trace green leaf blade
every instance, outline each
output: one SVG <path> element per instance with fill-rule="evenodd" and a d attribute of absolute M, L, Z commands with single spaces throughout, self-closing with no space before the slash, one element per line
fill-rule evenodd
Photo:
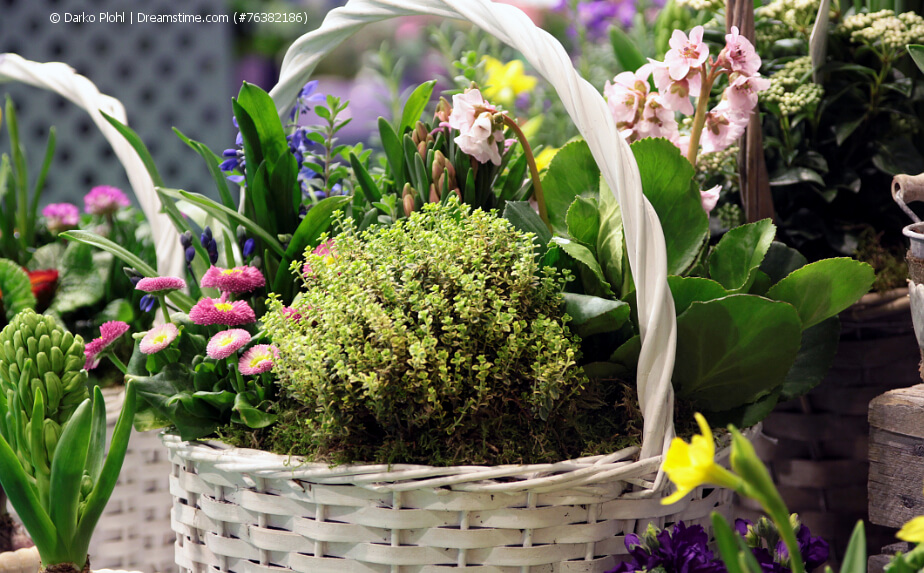
<path fill-rule="evenodd" d="M 844 257 L 821 260 L 801 267 L 771 287 L 767 294 L 768 298 L 788 302 L 798 310 L 804 328 L 809 328 L 843 311 L 868 292 L 875 278 L 874 272 L 868 264 Z"/>

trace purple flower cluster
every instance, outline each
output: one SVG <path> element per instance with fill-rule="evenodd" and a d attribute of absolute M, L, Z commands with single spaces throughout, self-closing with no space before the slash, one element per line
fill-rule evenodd
<path fill-rule="evenodd" d="M 625 544 L 631 559 L 621 563 L 606 573 L 628 573 L 653 571 L 659 568 L 666 573 L 726 573 L 727 569 L 721 559 L 709 549 L 709 537 L 700 525 L 687 526 L 681 521 L 671 528 L 660 530 L 651 526 L 641 538 L 633 533 L 625 536 Z M 788 559 L 788 553 L 782 541 L 777 541 L 772 553 L 764 546 L 762 538 L 757 535 L 757 529 L 749 520 L 736 519 L 735 529 L 747 542 L 764 573 L 790 573 L 790 569 L 785 563 Z M 818 537 L 813 537 L 808 527 L 802 524 L 796 534 L 806 571 L 810 573 L 822 565 L 828 559 L 829 549 L 827 542 Z"/>

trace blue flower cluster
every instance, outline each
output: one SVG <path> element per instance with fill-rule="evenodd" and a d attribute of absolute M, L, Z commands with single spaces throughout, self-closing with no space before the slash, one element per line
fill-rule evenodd
<path fill-rule="evenodd" d="M 681 521 L 671 528 L 662 530 L 652 526 L 640 537 L 634 534 L 625 535 L 625 544 L 631 558 L 619 564 L 606 573 L 625 573 L 661 571 L 665 573 L 726 573 L 726 566 L 709 547 L 709 537 L 700 525 L 687 526 Z M 756 525 L 746 520 L 736 519 L 735 528 L 745 539 L 764 573 L 790 573 L 790 568 L 786 564 L 789 555 L 783 543 L 775 538 L 771 542 L 768 537 L 774 538 L 775 532 L 768 530 L 764 521 Z M 808 527 L 802 524 L 797 531 L 797 538 L 807 573 L 811 572 L 827 561 L 829 553 L 828 544 L 821 538 L 813 537 Z M 764 544 L 773 545 L 772 553 Z"/>

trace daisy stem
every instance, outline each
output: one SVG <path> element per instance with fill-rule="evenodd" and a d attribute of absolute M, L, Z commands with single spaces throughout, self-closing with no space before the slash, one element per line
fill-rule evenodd
<path fill-rule="evenodd" d="M 125 364 L 112 352 L 108 352 L 107 356 L 117 368 L 121 371 L 123 375 L 127 373 L 127 368 Z"/>
<path fill-rule="evenodd" d="M 165 321 L 166 324 L 172 323 L 167 306 L 166 301 L 166 295 L 158 295 L 158 299 L 162 310 Z"/>
<path fill-rule="evenodd" d="M 714 73 L 707 75 L 705 63 L 700 69 L 702 81 L 700 93 L 697 99 L 697 104 L 692 127 L 687 158 L 691 164 L 695 167 L 702 131 L 705 121 L 712 87 L 716 77 Z"/>
<path fill-rule="evenodd" d="M 538 170 L 533 153 L 525 135 L 515 120 L 504 114 L 504 123 L 514 131 L 523 148 L 526 159 L 530 172 L 533 188 L 533 193 L 537 201 L 540 218 L 551 231 L 552 228 L 549 219 L 541 184 Z"/>
<path fill-rule="evenodd" d="M 227 361 L 229 367 L 235 374 L 234 382 L 235 389 L 238 394 L 243 394 L 246 388 L 244 380 L 242 374 L 238 368 L 237 364 L 232 358 L 228 358 Z"/>

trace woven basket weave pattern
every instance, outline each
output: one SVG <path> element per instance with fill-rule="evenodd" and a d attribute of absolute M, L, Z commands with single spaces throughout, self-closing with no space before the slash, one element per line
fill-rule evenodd
<path fill-rule="evenodd" d="M 508 491 L 518 482 L 463 482 L 469 489 L 502 486 L 508 490 L 494 493 L 439 487 L 413 488 L 418 480 L 402 480 L 391 485 L 371 484 L 366 487 L 325 482 L 351 481 L 347 473 L 323 475 L 325 466 L 310 464 L 285 471 L 228 471 L 241 449 L 219 453 L 206 445 L 186 445 L 173 436 L 165 436 L 173 467 L 169 488 L 174 497 L 173 526 L 177 534 L 176 559 L 182 571 L 292 571 L 308 573 L 354 571 L 412 573 L 461 569 L 482 572 L 600 572 L 614 566 L 614 555 L 625 554 L 624 535 L 643 532 L 649 522 L 660 526 L 680 520 L 707 525 L 711 510 L 727 510 L 731 495 L 725 490 L 701 491 L 681 506 L 662 506 L 657 498 L 624 499 L 626 484 L 623 480 L 541 493 L 529 490 Z M 272 462 L 286 458 L 247 452 Z"/>

